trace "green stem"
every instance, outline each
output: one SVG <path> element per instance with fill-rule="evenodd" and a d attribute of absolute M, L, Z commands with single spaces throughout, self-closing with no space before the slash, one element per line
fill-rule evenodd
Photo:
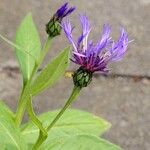
<path fill-rule="evenodd" d="M 33 70 L 30 78 L 26 83 L 26 84 L 23 85 L 23 89 L 21 95 L 19 99 L 18 105 L 15 118 L 15 122 L 17 126 L 20 126 L 22 120 L 26 107 L 27 101 L 29 96 L 30 88 L 30 83 L 36 71 L 37 65 L 38 64 L 36 64 Z"/>
<path fill-rule="evenodd" d="M 42 123 L 38 118 L 34 112 L 34 111 L 32 107 L 32 100 L 31 96 L 30 96 L 27 103 L 27 110 L 30 118 L 33 122 L 41 131 L 44 136 L 47 136 L 47 133 L 42 124 Z"/>
<path fill-rule="evenodd" d="M 19 99 L 18 105 L 16 113 L 15 121 L 17 126 L 19 126 L 21 124 L 22 118 L 23 118 L 27 103 L 28 98 L 26 98 L 30 95 L 29 91 L 30 92 L 29 90 L 31 81 L 32 81 L 32 79 L 37 71 L 38 68 L 41 64 L 45 57 L 45 56 L 47 53 L 51 44 L 51 39 L 52 38 L 48 37 L 46 42 L 45 43 L 45 44 L 41 52 L 40 58 L 39 59 L 37 63 L 36 61 L 36 64 L 32 72 L 32 74 L 30 78 L 26 83 L 25 85 L 24 83 L 23 89 L 21 95 Z"/>
<path fill-rule="evenodd" d="M 25 94 L 26 96 L 28 92 L 27 88 L 28 90 L 28 82 L 23 88 L 21 95 L 19 99 L 18 105 L 15 118 L 15 122 L 18 127 L 21 123 L 25 109 L 26 105 L 26 99 Z"/>
<path fill-rule="evenodd" d="M 47 137 L 42 135 L 44 134 L 40 131 L 38 139 L 34 146 L 33 146 L 32 150 L 38 150 L 38 149 L 41 145 L 46 139 Z"/>
<path fill-rule="evenodd" d="M 51 123 L 47 128 L 47 132 L 50 131 L 50 130 L 60 118 L 66 110 L 71 104 L 79 94 L 81 89 L 82 88 L 76 87 L 74 87 L 74 88 L 71 95 L 63 107 Z M 36 150 L 39 148 L 46 139 L 43 138 L 42 135 L 39 135 L 39 137 L 36 143 L 37 144 L 35 144 L 37 149 Z"/>
<path fill-rule="evenodd" d="M 48 37 L 41 52 L 39 60 L 38 59 L 39 63 L 38 61 L 38 66 L 40 66 L 44 59 L 48 51 L 51 44 L 51 42 L 52 38 L 50 37 Z"/>
<path fill-rule="evenodd" d="M 79 94 L 79 93 L 81 89 L 75 86 L 73 90 L 71 95 L 63 107 L 58 114 L 54 119 L 51 124 L 47 127 L 47 132 L 51 129 L 63 114 L 66 110 L 71 104 Z"/>
<path fill-rule="evenodd" d="M 27 110 L 30 118 L 33 122 L 40 130 L 39 129 L 40 139 L 38 139 L 39 143 L 38 141 L 38 144 L 42 143 L 40 141 L 42 141 L 44 138 L 44 141 L 47 137 L 47 132 L 43 126 L 42 123 L 35 114 L 32 107 L 32 102 L 31 95 L 29 99 L 28 98 L 27 106 Z M 34 144 L 33 150 L 38 150 L 36 149 L 40 146 L 36 144 L 35 146 Z"/>

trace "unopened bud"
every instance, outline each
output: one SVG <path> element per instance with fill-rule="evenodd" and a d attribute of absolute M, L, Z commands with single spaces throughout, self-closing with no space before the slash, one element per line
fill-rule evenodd
<path fill-rule="evenodd" d="M 81 88 L 86 87 L 89 85 L 92 80 L 93 74 L 93 73 L 88 71 L 85 69 L 81 67 L 74 73 L 73 77 L 74 85 Z"/>
<path fill-rule="evenodd" d="M 61 31 L 61 23 L 64 17 L 68 16 L 70 14 L 75 10 L 75 7 L 68 7 L 68 3 L 66 3 L 62 5 L 56 12 L 50 20 L 46 25 L 46 31 L 49 36 L 50 37 L 52 38 L 56 36 L 60 35 Z"/>
<path fill-rule="evenodd" d="M 49 36 L 53 38 L 54 37 L 60 35 L 61 32 L 61 28 L 60 24 L 61 22 L 60 23 L 57 19 L 56 20 L 54 16 L 46 25 L 46 31 Z"/>

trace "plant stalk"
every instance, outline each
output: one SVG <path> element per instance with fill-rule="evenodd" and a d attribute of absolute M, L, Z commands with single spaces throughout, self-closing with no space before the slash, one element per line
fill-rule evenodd
<path fill-rule="evenodd" d="M 21 126 L 20 125 L 22 121 L 23 116 L 25 111 L 26 106 L 27 96 L 26 96 L 28 92 L 28 85 L 29 87 L 28 82 L 24 87 L 23 85 L 23 89 L 19 99 L 18 105 L 15 118 L 15 122 L 17 126 Z"/>
<path fill-rule="evenodd" d="M 40 57 L 38 61 L 38 66 L 40 66 L 43 61 L 45 57 L 48 52 L 50 45 L 51 47 L 51 42 L 52 38 L 48 36 L 48 37 L 41 52 Z"/>
<path fill-rule="evenodd" d="M 27 103 L 28 98 L 29 100 L 30 92 L 30 86 L 31 82 L 39 67 L 43 61 L 45 57 L 45 56 L 47 53 L 51 44 L 51 39 L 52 38 L 48 37 L 46 42 L 45 43 L 43 48 L 41 52 L 41 54 L 38 60 L 35 65 L 34 70 L 33 68 L 32 74 L 29 80 L 24 84 L 23 85 L 23 89 L 20 96 L 17 109 L 16 113 L 15 120 L 17 126 L 21 126 L 20 125 L 22 121 L 22 119 L 24 115 Z"/>
<path fill-rule="evenodd" d="M 31 96 L 30 96 L 27 103 L 27 109 L 29 116 L 32 121 L 40 130 L 44 136 L 47 136 L 47 132 L 44 128 L 41 121 L 40 121 L 34 112 L 32 105 L 32 100 Z"/>
<path fill-rule="evenodd" d="M 50 130 L 55 124 L 63 114 L 66 110 L 71 104 L 79 94 L 79 93 L 81 89 L 75 86 L 70 97 L 69 98 L 62 109 L 60 111 L 58 114 L 47 128 L 47 132 L 50 131 Z"/>
<path fill-rule="evenodd" d="M 48 135 L 46 130 L 43 126 L 41 121 L 40 121 L 36 115 L 33 110 L 32 103 L 32 99 L 30 95 L 30 99 L 29 97 L 27 104 L 27 109 L 29 116 L 32 121 L 39 129 L 40 139 L 38 139 L 39 141 L 38 143 L 40 144 L 42 142 L 39 142 L 44 139 L 45 140 L 46 139 Z M 38 145 L 34 145 L 33 150 L 37 150 Z"/>
<path fill-rule="evenodd" d="M 38 149 L 46 139 L 47 137 L 48 136 L 44 136 L 42 132 L 40 131 L 42 130 L 40 130 L 38 139 L 34 146 L 33 146 L 32 150 L 38 150 Z"/>
<path fill-rule="evenodd" d="M 66 110 L 71 104 L 79 94 L 81 89 L 81 88 L 75 86 L 73 89 L 73 90 L 69 98 L 63 107 L 51 123 L 47 128 L 46 130 L 48 131 L 46 132 L 50 131 L 50 130 L 60 118 Z M 41 134 L 40 134 L 38 138 L 37 143 L 36 141 L 34 148 L 36 145 L 36 150 L 39 148 L 46 139 L 43 138 Z"/>

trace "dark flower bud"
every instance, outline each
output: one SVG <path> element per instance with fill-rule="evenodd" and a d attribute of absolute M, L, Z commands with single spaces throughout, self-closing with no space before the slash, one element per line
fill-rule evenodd
<path fill-rule="evenodd" d="M 56 36 L 60 35 L 61 31 L 61 23 L 63 18 L 72 13 L 75 9 L 75 7 L 68 7 L 68 3 L 66 3 L 60 7 L 53 16 L 50 20 L 46 25 L 46 31 L 48 35 L 52 38 Z"/>
<path fill-rule="evenodd" d="M 93 73 L 88 71 L 82 67 L 81 67 L 74 73 L 73 77 L 74 85 L 81 88 L 86 87 L 89 85 L 92 80 Z"/>
<path fill-rule="evenodd" d="M 51 37 L 54 37 L 60 35 L 61 31 L 61 29 L 60 22 L 55 19 L 55 17 L 53 17 L 46 25 L 46 30 L 47 34 Z"/>

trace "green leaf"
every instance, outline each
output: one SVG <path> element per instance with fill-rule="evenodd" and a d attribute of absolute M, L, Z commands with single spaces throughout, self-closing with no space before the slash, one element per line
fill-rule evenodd
<path fill-rule="evenodd" d="M 55 58 L 48 64 L 36 78 L 31 86 L 31 94 L 34 95 L 38 94 L 39 93 L 45 89 L 51 86 L 57 81 L 60 76 L 62 76 L 65 71 L 66 67 L 67 68 L 69 61 L 69 48 L 64 49 L 56 58 Z"/>
<path fill-rule="evenodd" d="M 3 102 L 0 102 L 0 145 L 2 150 L 4 149 L 7 150 L 5 149 L 10 149 L 10 144 L 12 148 L 16 150 L 23 150 L 21 149 L 25 150 L 26 149 L 26 145 L 19 129 L 19 128 L 16 127 L 13 119 L 13 114 Z"/>
<path fill-rule="evenodd" d="M 24 81 L 27 81 L 30 77 L 32 73 L 32 71 L 35 65 L 36 61 L 36 60 L 39 56 L 41 48 L 41 45 L 39 36 L 36 28 L 31 15 L 30 12 L 23 20 L 20 25 L 17 31 L 16 36 L 16 45 L 23 49 L 20 51 L 17 47 L 16 49 L 16 53 L 20 66 L 23 76 Z M 25 53 L 23 52 L 22 51 L 24 50 L 27 52 Z M 28 53 L 32 54 L 31 55 L 27 54 Z"/>
<path fill-rule="evenodd" d="M 102 134 L 107 130 L 110 128 L 110 124 L 104 120 L 92 114 L 85 112 L 77 110 L 75 110 L 69 109 L 71 110 L 67 110 L 64 114 L 51 130 L 50 129 L 49 135 L 47 141 L 53 140 L 57 138 L 63 138 L 66 136 L 71 136 L 81 134 L 89 134 L 98 135 L 98 136 Z M 34 143 L 38 136 L 38 128 L 33 125 L 35 124 L 29 123 L 24 128 L 22 132 L 23 135 L 26 139 L 28 143 Z M 56 115 L 57 115 L 58 111 L 54 111 L 52 112 L 48 112 L 44 114 L 39 117 L 40 119 L 43 123 L 46 128 L 52 121 Z"/>
<path fill-rule="evenodd" d="M 0 38 L 2 39 L 9 44 L 15 48 L 17 48 L 15 49 L 21 51 L 21 52 L 31 56 L 35 61 L 35 57 L 30 54 L 29 52 L 22 48 L 17 45 L 3 36 L 0 34 Z"/>
<path fill-rule="evenodd" d="M 14 115 L 14 114 L 6 104 L 1 100 L 0 101 L 0 108 L 4 108 L 0 110 L 0 113 L 2 110 L 4 114 L 5 113 L 10 117 L 13 119 Z"/>
<path fill-rule="evenodd" d="M 62 138 L 58 138 L 48 142 L 42 145 L 40 149 L 43 150 L 43 149 L 46 150 L 121 150 L 121 148 L 105 140 L 95 136 L 91 135 L 74 135 L 76 136 L 71 136 Z"/>

